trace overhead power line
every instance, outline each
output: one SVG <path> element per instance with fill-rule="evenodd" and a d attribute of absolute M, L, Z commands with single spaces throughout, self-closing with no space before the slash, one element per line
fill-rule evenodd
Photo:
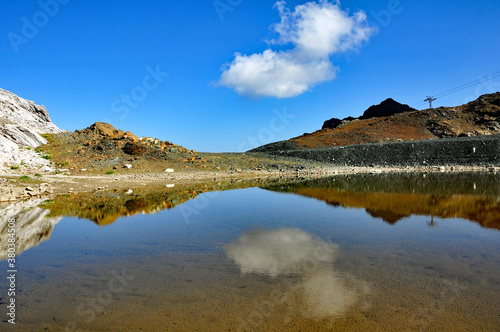
<path fill-rule="evenodd" d="M 441 98 L 466 89 L 477 85 L 493 79 L 497 77 L 500 77 L 500 71 L 498 71 L 493 73 L 464 84 L 442 92 L 426 99 L 412 106 L 416 107 L 420 105 L 425 104 L 425 102 L 429 102 L 430 104 L 430 108 L 432 108 L 432 101 L 437 100 L 435 99 Z"/>
<path fill-rule="evenodd" d="M 485 82 L 492 79 L 500 76 L 500 71 L 493 73 L 484 77 L 480 78 L 465 84 L 459 86 L 449 90 L 442 92 L 439 94 L 435 95 L 435 98 L 441 98 L 448 95 L 452 94 L 465 89 Z"/>

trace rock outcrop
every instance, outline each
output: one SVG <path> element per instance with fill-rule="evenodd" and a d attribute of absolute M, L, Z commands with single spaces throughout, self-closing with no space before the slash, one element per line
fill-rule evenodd
<path fill-rule="evenodd" d="M 49 133 L 51 134 L 65 132 L 52 123 L 48 113 L 45 107 L 37 105 L 32 101 L 23 99 L 8 91 L 0 89 L 0 168 L 3 166 L 8 168 L 21 164 L 31 167 L 48 169 L 50 162 L 35 152 L 29 149 L 19 149 L 23 147 L 33 148 L 47 143 L 47 139 L 40 135 Z"/>
<path fill-rule="evenodd" d="M 389 98 L 379 104 L 370 106 L 364 113 L 361 117 L 355 118 L 350 116 L 343 119 L 332 118 L 324 122 L 322 129 L 328 128 L 333 129 L 346 124 L 352 121 L 357 119 L 362 120 L 369 119 L 373 118 L 386 117 L 401 113 L 416 111 L 417 110 L 405 104 L 402 104 L 392 99 L 393 98 Z"/>
<path fill-rule="evenodd" d="M 53 124 L 47 111 L 44 106 L 37 105 L 32 101 L 21 98 L 10 92 L 2 89 L 0 89 L 0 118 L 8 123 L 13 124 L 27 128 L 39 134 L 50 133 L 60 133 L 65 131 L 60 129 L 54 124 Z"/>
<path fill-rule="evenodd" d="M 359 119 L 367 119 L 379 117 L 383 117 L 390 116 L 401 113 L 408 112 L 416 111 L 417 110 L 405 104 L 402 104 L 390 98 L 389 98 L 379 104 L 369 107 L 363 114 Z"/>

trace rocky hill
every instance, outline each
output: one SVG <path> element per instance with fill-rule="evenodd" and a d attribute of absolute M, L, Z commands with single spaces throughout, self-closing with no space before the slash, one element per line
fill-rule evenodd
<path fill-rule="evenodd" d="M 361 117 L 357 118 L 350 117 L 342 120 L 334 118 L 325 122 L 322 129 L 311 134 L 307 134 L 284 141 L 273 143 L 256 148 L 252 152 L 268 152 L 308 148 L 320 148 L 361 144 L 419 140 L 500 134 L 500 92 L 484 95 L 476 100 L 457 107 L 443 107 L 418 111 L 389 99 L 378 105 L 370 107 Z"/>
<path fill-rule="evenodd" d="M 238 173 L 245 171 L 267 171 L 303 169 L 311 165 L 280 158 L 272 158 L 268 156 L 251 156 L 234 153 L 204 153 L 194 151 L 170 142 L 151 137 L 143 137 L 139 138 L 131 132 L 118 129 L 109 124 L 98 122 L 84 129 L 60 134 L 48 134 L 49 142 L 39 147 L 43 154 L 50 157 L 57 168 L 56 173 L 71 174 L 97 174 L 162 172 L 195 171 L 228 171 Z"/>
<path fill-rule="evenodd" d="M 139 138 L 131 132 L 118 129 L 107 123 L 97 122 L 84 129 L 55 135 L 49 135 L 50 142 L 40 147 L 45 153 L 50 154 L 51 158 L 60 168 L 63 172 L 70 168 L 72 172 L 102 171 L 125 168 L 134 168 L 134 170 L 145 169 L 160 171 L 179 161 L 179 159 L 195 159 L 193 150 L 189 150 L 183 147 L 170 142 L 148 137 Z"/>
<path fill-rule="evenodd" d="M 65 132 L 53 124 L 45 107 L 37 105 L 32 101 L 23 99 L 8 91 L 0 89 L 0 169 L 5 168 L 17 167 L 21 165 L 33 168 L 45 168 L 45 170 L 50 170 L 49 161 L 30 149 L 47 143 L 46 138 L 42 137 L 43 134 L 52 133 L 60 133 Z"/>

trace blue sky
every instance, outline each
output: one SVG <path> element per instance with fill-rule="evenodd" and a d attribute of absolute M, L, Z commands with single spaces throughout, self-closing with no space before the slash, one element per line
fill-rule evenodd
<path fill-rule="evenodd" d="M 324 121 L 332 117 L 358 116 L 368 107 L 390 97 L 413 107 L 425 98 L 499 71 L 500 1 L 346 0 L 337 5 L 327 1 L 291 1 L 283 2 L 256 0 L 129 1 L 55 0 L 28 1 L 1 0 L 0 5 L 0 87 L 47 107 L 52 119 L 59 127 L 69 130 L 82 129 L 97 121 L 104 121 L 140 136 L 152 136 L 201 151 L 240 151 L 273 141 L 286 139 L 319 129 Z M 500 90 L 500 77 L 436 100 L 435 105 L 454 106 L 473 100 L 481 94 Z"/>

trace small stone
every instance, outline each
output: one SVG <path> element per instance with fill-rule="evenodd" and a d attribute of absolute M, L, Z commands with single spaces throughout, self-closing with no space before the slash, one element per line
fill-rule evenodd
<path fill-rule="evenodd" d="M 164 172 L 169 173 L 173 173 L 174 171 L 174 169 L 168 168 L 164 170 L 166 171 Z"/>
<path fill-rule="evenodd" d="M 51 167 L 47 166 L 43 166 L 41 169 L 40 167 L 40 171 L 43 172 L 52 172 L 53 170 Z"/>
<path fill-rule="evenodd" d="M 49 184 L 47 183 L 42 183 L 39 185 L 39 189 L 40 193 L 52 193 L 53 191 L 53 190 Z"/>
<path fill-rule="evenodd" d="M 133 167 L 131 164 L 125 164 L 124 163 L 123 168 L 125 168 L 129 169 Z"/>
<path fill-rule="evenodd" d="M 175 187 L 175 184 L 167 184 L 166 186 L 167 188 L 171 188 Z"/>
<path fill-rule="evenodd" d="M 134 191 L 130 189 L 124 194 L 129 195 L 131 195 L 133 192 Z"/>

